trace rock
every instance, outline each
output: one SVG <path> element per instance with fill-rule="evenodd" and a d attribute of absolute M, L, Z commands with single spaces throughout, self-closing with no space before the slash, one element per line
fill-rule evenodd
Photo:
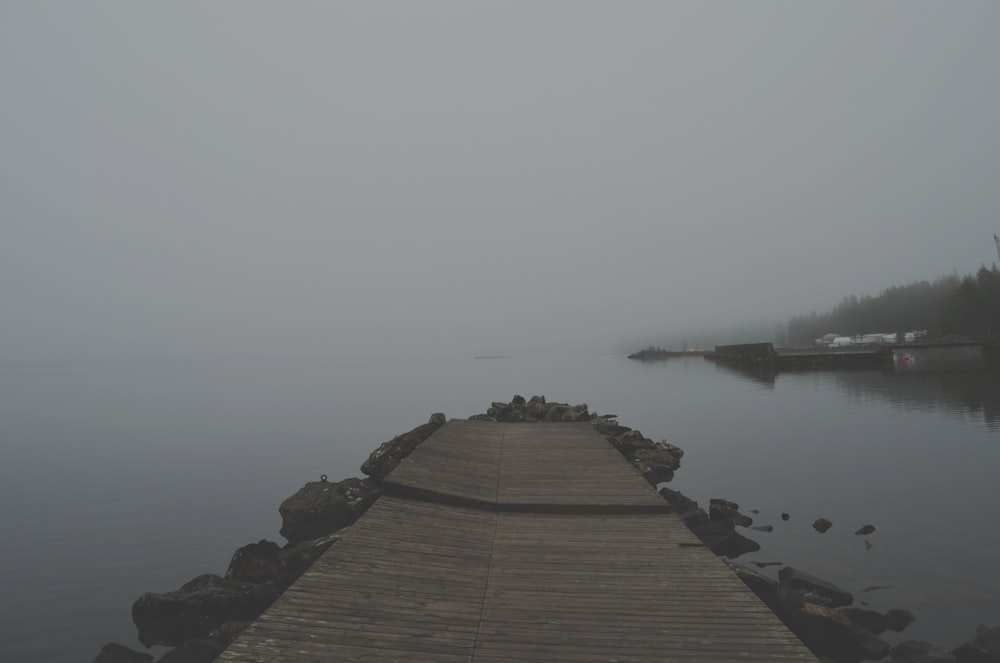
<path fill-rule="evenodd" d="M 779 570 L 779 580 L 782 585 L 790 588 L 803 590 L 815 593 L 828 598 L 833 606 L 847 606 L 853 603 L 853 595 L 831 583 L 789 566 Z"/>
<path fill-rule="evenodd" d="M 824 533 L 830 529 L 834 524 L 826 518 L 820 518 L 813 522 L 813 527 L 816 531 L 820 533 Z"/>
<path fill-rule="evenodd" d="M 515 394 L 512 399 L 510 405 L 513 407 L 521 407 L 526 406 L 527 402 L 522 396 Z"/>
<path fill-rule="evenodd" d="M 980 631 L 977 637 L 961 645 L 953 651 L 958 663 L 1000 663 L 1000 626 L 984 629 Z"/>
<path fill-rule="evenodd" d="M 866 535 L 870 534 L 874 532 L 876 528 L 872 524 L 867 524 L 854 532 L 855 535 Z"/>
<path fill-rule="evenodd" d="M 839 612 L 828 607 L 806 602 L 786 620 L 788 624 L 799 638 L 815 653 L 821 656 L 830 656 L 839 660 L 878 660 L 885 657 L 889 651 L 889 644 L 865 629 L 854 624 L 845 616 Z"/>
<path fill-rule="evenodd" d="M 373 503 L 380 493 L 380 488 L 373 480 L 351 478 L 333 483 L 324 481 L 310 482 L 280 505 L 279 510 L 283 521 L 280 534 L 292 543 L 313 539 L 329 534 L 352 523 Z"/>
<path fill-rule="evenodd" d="M 136 651 L 118 643 L 112 642 L 103 646 L 93 663 L 151 663 L 154 657 L 148 654 Z"/>
<path fill-rule="evenodd" d="M 545 420 L 550 421 L 563 421 L 563 415 L 569 410 L 569 406 L 564 404 L 548 404 L 546 407 L 546 411 Z"/>
<path fill-rule="evenodd" d="M 739 505 L 720 498 L 712 498 L 710 501 L 710 508 L 709 513 L 712 520 L 716 522 L 720 522 L 729 521 L 738 526 L 749 527 L 753 521 L 749 516 L 739 513 Z"/>
<path fill-rule="evenodd" d="M 562 416 L 563 421 L 577 422 L 584 421 L 589 421 L 591 417 L 588 406 L 587 404 L 578 404 L 567 409 Z"/>
<path fill-rule="evenodd" d="M 699 507 L 698 503 L 685 496 L 680 492 L 664 487 L 659 492 L 662 497 L 667 501 L 673 512 L 677 513 L 689 528 L 693 530 L 697 527 L 707 525 L 710 521 L 708 513 Z"/>
<path fill-rule="evenodd" d="M 730 559 L 734 559 L 744 554 L 752 552 L 756 552 L 760 550 L 760 545 L 756 542 L 736 532 L 732 532 L 720 541 L 710 547 L 711 551 L 718 556 L 724 556 Z"/>
<path fill-rule="evenodd" d="M 781 566 L 784 562 L 774 561 L 770 561 L 768 562 L 753 562 L 753 564 L 759 568 L 766 568 L 772 566 Z"/>
<path fill-rule="evenodd" d="M 729 563 L 729 565 L 744 584 L 773 611 L 778 607 L 778 592 L 779 584 L 775 580 L 746 567 L 733 563 Z"/>
<path fill-rule="evenodd" d="M 882 633 L 888 629 L 888 621 L 885 615 L 876 611 L 859 608 L 845 608 L 840 611 L 852 622 L 864 628 L 877 635 Z"/>
<path fill-rule="evenodd" d="M 774 528 L 772 525 L 762 525 L 758 526 L 752 526 L 751 529 L 757 531 L 768 533 L 773 532 Z"/>
<path fill-rule="evenodd" d="M 157 644 L 176 646 L 190 639 L 204 638 L 213 630 L 230 621 L 251 620 L 260 615 L 279 595 L 277 587 L 271 582 L 258 584 L 234 582 L 209 573 L 194 579 L 182 586 L 179 590 L 162 594 L 152 593 L 143 594 L 132 606 L 132 618 L 138 629 L 140 642 L 148 647 Z"/>
<path fill-rule="evenodd" d="M 316 559 L 332 545 L 338 541 L 349 528 L 343 528 L 335 533 L 314 539 L 286 545 L 279 555 L 280 565 L 278 574 L 276 578 L 276 584 L 282 591 L 292 584 L 299 576 L 309 568 Z"/>
<path fill-rule="evenodd" d="M 673 477 L 674 471 L 680 466 L 679 459 L 671 445 L 662 447 L 657 445 L 650 448 L 636 450 L 633 455 L 633 464 L 651 484 L 655 485 L 659 483 L 670 481 Z"/>
<path fill-rule="evenodd" d="M 654 446 L 652 440 L 645 438 L 640 431 L 630 429 L 618 435 L 614 436 L 608 440 L 621 454 L 631 461 L 635 459 L 635 454 L 640 450 L 652 449 Z"/>
<path fill-rule="evenodd" d="M 784 512 L 780 514 L 782 521 L 787 521 L 790 519 L 790 515 Z"/>
<path fill-rule="evenodd" d="M 901 632 L 917 619 L 911 611 L 900 609 L 893 609 L 885 612 L 886 629 L 895 632 Z"/>
<path fill-rule="evenodd" d="M 957 659 L 954 655 L 927 642 L 910 640 L 900 643 L 890 650 L 890 660 L 902 663 L 955 663 Z"/>
<path fill-rule="evenodd" d="M 275 580 L 280 568 L 280 555 L 281 549 L 277 543 L 265 540 L 249 544 L 240 548 L 233 554 L 225 575 L 225 579 L 241 582 L 259 583 Z"/>
<path fill-rule="evenodd" d="M 208 639 L 193 639 L 186 642 L 165 654 L 159 659 L 158 663 L 211 663 L 224 651 L 223 647 Z"/>
<path fill-rule="evenodd" d="M 361 468 L 362 472 L 378 482 L 382 480 L 408 455 L 421 443 L 447 422 L 443 413 L 433 413 L 427 424 L 419 426 L 384 443 L 371 453 Z"/>

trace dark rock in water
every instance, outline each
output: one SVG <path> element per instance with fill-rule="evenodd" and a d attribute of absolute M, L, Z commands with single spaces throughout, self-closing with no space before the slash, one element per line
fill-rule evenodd
<path fill-rule="evenodd" d="M 759 568 L 766 568 L 772 566 L 781 566 L 784 562 L 774 561 L 767 562 L 751 562 Z"/>
<path fill-rule="evenodd" d="M 831 608 L 807 602 L 790 616 L 786 617 L 786 622 L 796 635 L 815 653 L 820 656 L 829 656 L 837 660 L 878 660 L 888 655 L 890 645 L 867 630 L 852 623 L 846 616 Z"/>
<path fill-rule="evenodd" d="M 908 610 L 902 609 L 891 609 L 885 613 L 886 629 L 895 632 L 901 632 L 917 619 L 915 615 Z"/>
<path fill-rule="evenodd" d="M 782 585 L 795 589 L 799 589 L 815 593 L 829 598 L 832 606 L 847 606 L 853 603 L 853 595 L 831 583 L 792 567 L 785 567 L 779 571 L 779 580 Z"/>
<path fill-rule="evenodd" d="M 280 555 L 281 549 L 277 543 L 265 540 L 255 543 L 251 543 L 236 550 L 231 559 L 225 575 L 225 579 L 240 582 L 259 583 L 275 580 L 280 568 Z"/>
<path fill-rule="evenodd" d="M 751 512 L 752 514 L 757 515 L 760 513 L 759 509 L 752 509 Z"/>
<path fill-rule="evenodd" d="M 752 525 L 752 518 L 743 514 L 738 511 L 740 505 L 720 498 L 712 498 L 710 501 L 710 508 L 709 512 L 711 520 L 718 522 L 731 522 L 735 525 L 746 527 Z"/>
<path fill-rule="evenodd" d="M 139 640 L 147 647 L 158 644 L 176 646 L 190 639 L 204 638 L 213 630 L 230 621 L 251 620 L 260 615 L 280 594 L 274 583 L 251 584 L 229 581 L 213 574 L 205 574 L 190 581 L 176 591 L 162 594 L 152 593 L 143 594 L 132 606 L 132 618 L 138 629 Z"/>
<path fill-rule="evenodd" d="M 165 654 L 159 659 L 158 663 L 212 663 L 225 649 L 209 639 L 194 639 L 186 642 Z"/>
<path fill-rule="evenodd" d="M 834 525 L 831 521 L 825 518 L 820 518 L 813 522 L 813 527 L 816 531 L 820 533 L 824 533 L 830 529 Z"/>
<path fill-rule="evenodd" d="M 729 565 L 744 584 L 767 605 L 774 611 L 778 605 L 778 582 L 753 570 L 735 563 L 730 562 Z"/>
<path fill-rule="evenodd" d="M 866 550 L 871 550 L 873 546 L 870 541 L 866 540 L 864 540 L 864 543 Z"/>
<path fill-rule="evenodd" d="M 783 512 L 780 516 L 783 521 L 787 521 L 790 519 L 790 515 L 787 513 Z"/>
<path fill-rule="evenodd" d="M 981 630 L 977 637 L 961 645 L 953 651 L 958 663 L 1000 663 L 1000 625 L 992 628 Z"/>
<path fill-rule="evenodd" d="M 680 492 L 664 487 L 659 492 L 669 504 L 673 512 L 677 513 L 689 528 L 693 530 L 698 527 L 706 525 L 710 522 L 708 514 L 699 506 L 697 502 L 687 497 Z"/>
<path fill-rule="evenodd" d="M 711 551 L 716 555 L 734 559 L 744 554 L 759 551 L 761 547 L 758 543 L 736 532 L 732 532 L 714 545 L 710 546 Z"/>
<path fill-rule="evenodd" d="M 876 528 L 872 524 L 867 524 L 854 532 L 855 535 L 866 535 L 870 534 L 874 532 Z"/>
<path fill-rule="evenodd" d="M 279 509 L 283 522 L 280 532 L 289 542 L 294 543 L 324 536 L 353 523 L 378 497 L 381 488 L 370 479 L 352 478 L 333 483 L 324 481 L 310 482 L 280 505 Z"/>
<path fill-rule="evenodd" d="M 93 663 L 151 663 L 154 657 L 148 654 L 136 651 L 118 643 L 112 642 L 105 645 L 100 651 Z"/>
<path fill-rule="evenodd" d="M 634 452 L 632 460 L 634 465 L 652 485 L 669 481 L 673 478 L 674 472 L 680 465 L 680 457 L 683 452 L 678 453 L 680 449 L 666 443 L 659 443 L 650 448 L 639 449 Z"/>
<path fill-rule="evenodd" d="M 864 628 L 877 635 L 889 629 L 889 623 L 885 615 L 876 611 L 859 608 L 845 608 L 840 611 L 855 624 Z"/>
<path fill-rule="evenodd" d="M 774 528 L 772 525 L 761 525 L 759 526 L 755 526 L 751 527 L 752 530 L 757 531 L 768 533 L 773 532 Z"/>
<path fill-rule="evenodd" d="M 382 444 L 374 451 L 370 455 L 361 467 L 361 471 L 376 481 L 381 481 L 408 455 L 421 443 L 447 422 L 443 413 L 434 413 L 427 424 L 417 427 Z"/>
<path fill-rule="evenodd" d="M 890 650 L 890 657 L 892 661 L 903 663 L 956 663 L 957 659 L 954 655 L 927 642 L 910 640 L 897 645 Z"/>

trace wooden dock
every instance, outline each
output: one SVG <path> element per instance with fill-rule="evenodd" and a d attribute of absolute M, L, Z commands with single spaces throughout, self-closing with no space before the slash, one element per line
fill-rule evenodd
<path fill-rule="evenodd" d="M 501 662 L 810 661 L 817 660 L 716 556 L 712 555 L 668 508 L 665 502 L 601 436 L 587 424 L 513 424 L 452 420 L 416 449 L 386 480 L 387 492 L 295 583 L 219 657 L 218 661 L 268 663 L 299 661 Z"/>

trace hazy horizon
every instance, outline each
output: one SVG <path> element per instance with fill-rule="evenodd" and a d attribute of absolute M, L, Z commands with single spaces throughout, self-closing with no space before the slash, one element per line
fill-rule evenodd
<path fill-rule="evenodd" d="M 844 297 L 978 269 L 997 260 L 992 233 L 1000 231 L 1000 89 L 1000 48 L 995 38 L 1000 4 L 987 2 L 776 3 L 630 2 L 465 3 L 65 2 L 8 1 L 0 4 L 0 222 L 1 360 L 235 354 L 318 354 L 336 350 L 513 354 L 567 348 L 609 352 L 747 324 L 771 329 L 795 315 L 827 311 Z"/>

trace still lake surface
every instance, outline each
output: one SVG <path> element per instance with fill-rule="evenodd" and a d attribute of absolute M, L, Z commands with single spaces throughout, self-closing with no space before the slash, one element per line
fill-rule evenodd
<path fill-rule="evenodd" d="M 359 465 L 378 444 L 425 421 L 436 410 L 458 419 L 486 411 L 491 401 L 544 393 L 548 400 L 590 404 L 592 411 L 617 414 L 621 423 L 683 447 L 687 453 L 672 485 L 705 505 L 710 497 L 724 497 L 759 512 L 754 523 L 775 525 L 772 533 L 745 532 L 764 548 L 738 561 L 782 561 L 838 583 L 874 609 L 905 608 L 918 620 L 893 640 L 926 639 L 951 647 L 973 636 L 976 624 L 1000 625 L 1000 376 L 973 363 L 954 369 L 785 373 L 773 378 L 749 376 L 694 357 L 642 364 L 620 355 L 564 355 L 479 359 L 464 357 L 357 357 L 340 359 L 0 365 L 0 530 L 0 581 L 5 599 L 0 605 L 0 661 L 91 661 L 104 643 L 114 640 L 140 650 L 130 618 L 131 603 L 144 591 L 171 591 L 201 572 L 223 573 L 235 548 L 264 537 L 281 542 L 277 505 L 307 481 L 360 475 Z M 832 530 L 821 536 L 810 525 L 821 515 L 835 522 Z M 869 522 L 878 529 L 866 538 L 852 533 Z"/>

